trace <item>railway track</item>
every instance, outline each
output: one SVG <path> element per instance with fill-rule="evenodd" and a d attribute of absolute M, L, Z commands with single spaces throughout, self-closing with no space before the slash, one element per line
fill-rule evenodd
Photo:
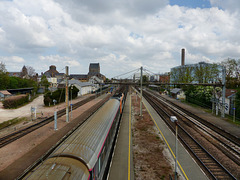
<path fill-rule="evenodd" d="M 41 127 L 53 121 L 54 121 L 54 116 L 51 116 L 39 122 L 25 128 L 12 133 L 7 135 L 0 138 L 0 148 L 1 148 L 14 141 Z M 85 99 L 74 104 L 73 104 L 72 108 L 73 110 L 76 109 L 81 106 L 87 103 L 95 98 L 95 96 L 91 96 L 91 97 Z M 60 117 L 66 114 L 66 108 L 63 109 L 58 111 L 57 112 L 57 116 Z M 100 94 L 96 95 L 99 96 L 99 95 Z"/>
<path fill-rule="evenodd" d="M 226 169 L 217 159 L 213 157 L 201 143 L 199 143 L 199 136 L 206 136 L 206 131 L 210 130 L 208 129 L 203 130 L 199 124 L 194 126 L 197 126 L 193 128 L 192 122 L 193 120 L 198 121 L 191 117 L 191 121 L 190 121 L 184 116 L 188 116 L 188 115 L 181 113 L 177 112 L 176 107 L 171 107 L 165 108 L 170 105 L 165 103 L 163 104 L 165 105 L 162 104 L 164 100 L 160 100 L 153 95 L 149 93 L 144 92 L 144 96 L 148 102 L 149 102 L 162 118 L 170 128 L 174 133 L 175 129 L 175 128 L 169 119 L 170 119 L 170 113 L 171 115 L 175 115 L 178 117 L 179 121 L 179 135 L 178 133 L 179 138 L 188 150 L 195 158 L 200 165 L 211 179 L 236 179 L 229 170 Z M 233 153 L 232 157 L 238 158 L 238 153 L 237 155 Z M 239 154 L 238 148 L 240 146 L 236 145 L 236 150 Z M 215 132 L 215 136 L 222 136 Z M 234 149 L 233 151 L 236 153 Z M 238 159 L 237 162 L 239 163 Z M 216 141 L 215 138 L 214 141 Z M 198 134 L 200 133 L 201 135 Z"/>
<path fill-rule="evenodd" d="M 167 100 L 159 95 L 155 93 L 154 94 L 158 99 L 159 100 L 164 103 L 175 112 L 182 115 L 186 120 L 184 121 L 183 119 L 183 122 L 190 122 L 195 126 L 201 131 L 204 132 L 205 136 L 211 137 L 213 139 L 212 141 L 215 145 L 216 146 L 223 151 L 223 153 L 227 156 L 233 161 L 240 166 L 240 139 L 221 129 L 203 119 L 175 104 Z M 217 144 L 216 141 L 221 143 Z"/>
<path fill-rule="evenodd" d="M 240 140 L 239 138 L 220 128 L 207 121 L 192 113 L 181 107 L 166 99 L 161 96 L 157 93 L 153 91 L 149 91 L 152 93 L 160 100 L 165 103 L 174 110 L 179 113 L 185 116 L 196 119 L 198 121 L 202 124 L 206 126 L 217 133 L 220 134 L 230 141 L 233 142 L 239 146 L 240 146 Z"/>
<path fill-rule="evenodd" d="M 74 127 L 74 128 L 65 135 L 53 146 L 44 154 L 43 153 L 42 157 L 37 160 L 16 178 L 17 179 L 22 179 L 30 172 L 41 163 L 47 159 L 54 151 L 54 150 L 58 148 L 61 143 L 62 143 L 70 136 L 88 120 L 103 104 L 109 100 L 109 99 L 113 94 L 110 96 L 105 98 L 96 104 L 94 106 L 90 107 L 90 109 L 86 111 L 78 117 L 77 118 L 82 120 Z M 123 92 L 125 91 L 123 87 L 116 91 L 119 92 Z M 109 162 L 108 167 L 110 163 L 111 162 Z M 126 96 L 126 93 L 125 94 Z M 115 140 L 116 142 L 116 139 Z"/>

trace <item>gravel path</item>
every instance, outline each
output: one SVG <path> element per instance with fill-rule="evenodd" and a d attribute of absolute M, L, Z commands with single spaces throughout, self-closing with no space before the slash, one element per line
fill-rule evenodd
<path fill-rule="evenodd" d="M 65 107 L 65 103 L 61 103 L 55 106 L 49 107 L 45 107 L 43 101 L 43 95 L 41 95 L 35 99 L 30 103 L 24 106 L 17 109 L 4 109 L 1 102 L 0 103 L 0 123 L 4 122 L 17 117 L 31 117 L 31 107 L 36 107 L 37 111 L 37 117 L 43 116 L 43 117 L 49 116 L 53 115 L 54 111 L 54 110 L 58 109 L 59 110 Z M 79 101 L 79 99 L 83 99 L 89 96 L 88 94 L 87 96 L 83 96 L 73 100 L 72 102 L 74 103 Z M 42 114 L 43 112 L 43 115 Z"/>

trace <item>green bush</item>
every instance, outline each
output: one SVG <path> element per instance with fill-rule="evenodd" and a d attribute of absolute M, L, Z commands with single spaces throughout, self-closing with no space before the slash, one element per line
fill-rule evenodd
<path fill-rule="evenodd" d="M 186 100 L 188 102 L 199 105 L 200 106 L 209 108 L 210 106 L 210 109 L 212 104 L 211 100 L 212 98 L 212 94 L 213 88 L 211 87 L 195 86 L 194 86 L 190 86 L 189 88 L 185 90 Z"/>
<path fill-rule="evenodd" d="M 65 100 L 65 89 L 59 89 L 53 92 L 47 92 L 44 96 L 44 102 L 45 106 L 54 105 L 53 99 L 54 101 L 54 99 L 58 102 L 54 103 L 57 104 L 61 102 L 64 102 Z M 71 90 L 72 92 L 72 99 L 76 98 L 78 94 L 79 91 L 74 85 L 72 91 L 70 86 L 68 91 L 69 93 L 69 100 L 71 97 Z"/>
<path fill-rule="evenodd" d="M 13 108 L 17 108 L 17 107 L 21 106 L 26 103 L 30 101 L 29 100 L 28 95 L 17 95 L 19 96 L 15 96 L 7 98 L 3 101 L 3 104 L 4 108 L 9 109 Z"/>

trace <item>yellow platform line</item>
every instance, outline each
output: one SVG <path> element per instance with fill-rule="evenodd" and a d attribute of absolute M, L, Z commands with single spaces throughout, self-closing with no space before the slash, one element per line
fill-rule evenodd
<path fill-rule="evenodd" d="M 148 109 L 144 102 L 143 103 L 152 119 L 154 122 L 160 133 L 168 147 L 170 151 L 174 158 L 175 160 L 175 155 L 172 150 L 170 146 L 162 132 L 158 126 L 155 120 Z M 180 168 L 186 179 L 189 180 L 185 172 L 179 162 L 180 161 L 177 161 L 178 165 Z"/>
<path fill-rule="evenodd" d="M 131 143 L 131 93 L 130 95 L 129 102 L 130 100 L 129 105 L 129 145 L 128 160 L 128 180 L 130 180 L 130 159 L 131 151 L 130 153 Z"/>

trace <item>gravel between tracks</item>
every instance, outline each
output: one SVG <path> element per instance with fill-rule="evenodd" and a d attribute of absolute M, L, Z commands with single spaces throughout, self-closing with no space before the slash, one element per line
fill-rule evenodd
<path fill-rule="evenodd" d="M 167 148 L 158 131 L 155 126 L 155 125 L 147 111 L 143 105 L 143 116 L 141 119 L 139 116 L 139 98 L 136 99 L 136 94 L 132 98 L 132 109 L 134 117 L 133 127 L 132 132 L 133 130 L 133 149 L 135 180 L 152 179 L 158 180 L 165 179 L 169 179 L 169 175 L 173 175 L 174 165 L 174 161 Z M 182 179 L 181 175 L 178 179 Z"/>

